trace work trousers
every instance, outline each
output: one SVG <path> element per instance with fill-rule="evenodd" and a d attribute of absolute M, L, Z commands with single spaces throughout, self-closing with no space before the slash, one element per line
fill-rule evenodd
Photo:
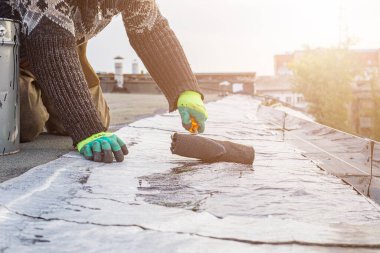
<path fill-rule="evenodd" d="M 46 130 L 49 133 L 61 135 L 69 135 L 65 130 L 58 116 L 59 112 L 56 110 L 54 105 L 41 91 L 35 77 L 28 69 L 27 65 L 20 64 L 20 76 L 19 80 L 20 84 L 20 130 L 21 142 L 28 142 L 33 140 Z M 87 42 L 77 47 L 77 49 L 81 64 L 88 86 L 93 101 L 98 111 L 102 124 L 108 129 L 110 122 L 110 118 L 109 109 L 102 92 L 99 79 L 97 75 L 89 63 L 86 56 Z"/>

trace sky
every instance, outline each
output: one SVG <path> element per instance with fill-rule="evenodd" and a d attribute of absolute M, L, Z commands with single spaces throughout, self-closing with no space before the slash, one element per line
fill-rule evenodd
<path fill-rule="evenodd" d="M 380 0 L 374 0 L 156 0 L 162 13 L 169 21 L 171 27 L 179 38 L 194 72 L 255 72 L 259 75 L 272 75 L 274 66 L 273 59 L 274 55 L 302 49 L 306 46 L 317 47 L 329 47 L 337 45 L 340 39 L 347 37 L 354 38 L 356 42 L 355 47 L 362 49 L 380 48 Z M 124 57 L 124 73 L 130 73 L 132 61 L 138 58 L 129 43 L 120 16 L 116 16 L 107 28 L 89 42 L 88 49 L 88 58 L 96 71 L 114 72 L 114 57 L 119 55 Z M 144 69 L 142 62 L 140 67 Z"/>

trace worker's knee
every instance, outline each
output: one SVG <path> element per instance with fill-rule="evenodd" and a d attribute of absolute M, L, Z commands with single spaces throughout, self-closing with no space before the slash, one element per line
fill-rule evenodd
<path fill-rule="evenodd" d="M 20 141 L 23 142 L 28 142 L 32 141 L 38 137 L 44 130 L 45 121 L 38 117 L 38 115 L 33 115 L 36 117 L 29 117 L 26 121 L 24 117 L 24 119 L 20 121 Z"/>
<path fill-rule="evenodd" d="M 100 85 L 92 87 L 89 90 L 93 101 L 96 108 L 98 112 L 99 117 L 103 125 L 106 129 L 108 129 L 110 125 L 110 111 L 107 103 L 105 99 L 102 91 Z"/>
<path fill-rule="evenodd" d="M 105 105 L 105 110 L 102 114 L 101 112 L 101 120 L 103 124 L 103 125 L 108 131 L 110 124 L 110 112 L 108 107 L 106 103 Z"/>

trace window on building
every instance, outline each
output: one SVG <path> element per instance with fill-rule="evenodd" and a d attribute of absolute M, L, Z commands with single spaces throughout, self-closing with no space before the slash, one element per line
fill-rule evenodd
<path fill-rule="evenodd" d="M 373 122 L 371 117 L 360 117 L 360 128 L 372 128 L 373 126 Z"/>
<path fill-rule="evenodd" d="M 297 99 L 297 103 L 303 103 L 304 101 L 304 97 L 302 96 L 298 96 Z"/>
<path fill-rule="evenodd" d="M 363 109 L 372 109 L 374 108 L 374 104 L 373 101 L 367 100 L 360 100 L 360 108 Z"/>
<path fill-rule="evenodd" d="M 290 97 L 286 97 L 286 103 L 290 104 L 292 102 L 292 98 Z"/>

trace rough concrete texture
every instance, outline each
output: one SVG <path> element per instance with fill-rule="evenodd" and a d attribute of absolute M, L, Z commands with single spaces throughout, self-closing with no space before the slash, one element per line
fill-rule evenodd
<path fill-rule="evenodd" d="M 207 137 L 223 140 L 228 140 L 255 147 L 257 156 L 254 166 L 229 163 L 204 164 L 195 160 L 171 155 L 170 147 L 172 133 L 181 131 L 178 114 L 157 116 L 138 121 L 120 130 L 118 134 L 128 141 L 130 153 L 124 163 L 98 164 L 86 161 L 75 153 L 71 153 L 53 162 L 33 169 L 19 177 L 0 184 L 0 251 L 9 252 L 323 252 L 376 252 L 380 250 L 380 207 L 359 194 L 339 179 L 322 171 L 310 160 L 304 157 L 301 152 L 283 139 L 283 133 L 276 127 L 256 117 L 257 102 L 249 97 L 235 96 L 208 105 L 210 117 L 206 131 Z"/>

